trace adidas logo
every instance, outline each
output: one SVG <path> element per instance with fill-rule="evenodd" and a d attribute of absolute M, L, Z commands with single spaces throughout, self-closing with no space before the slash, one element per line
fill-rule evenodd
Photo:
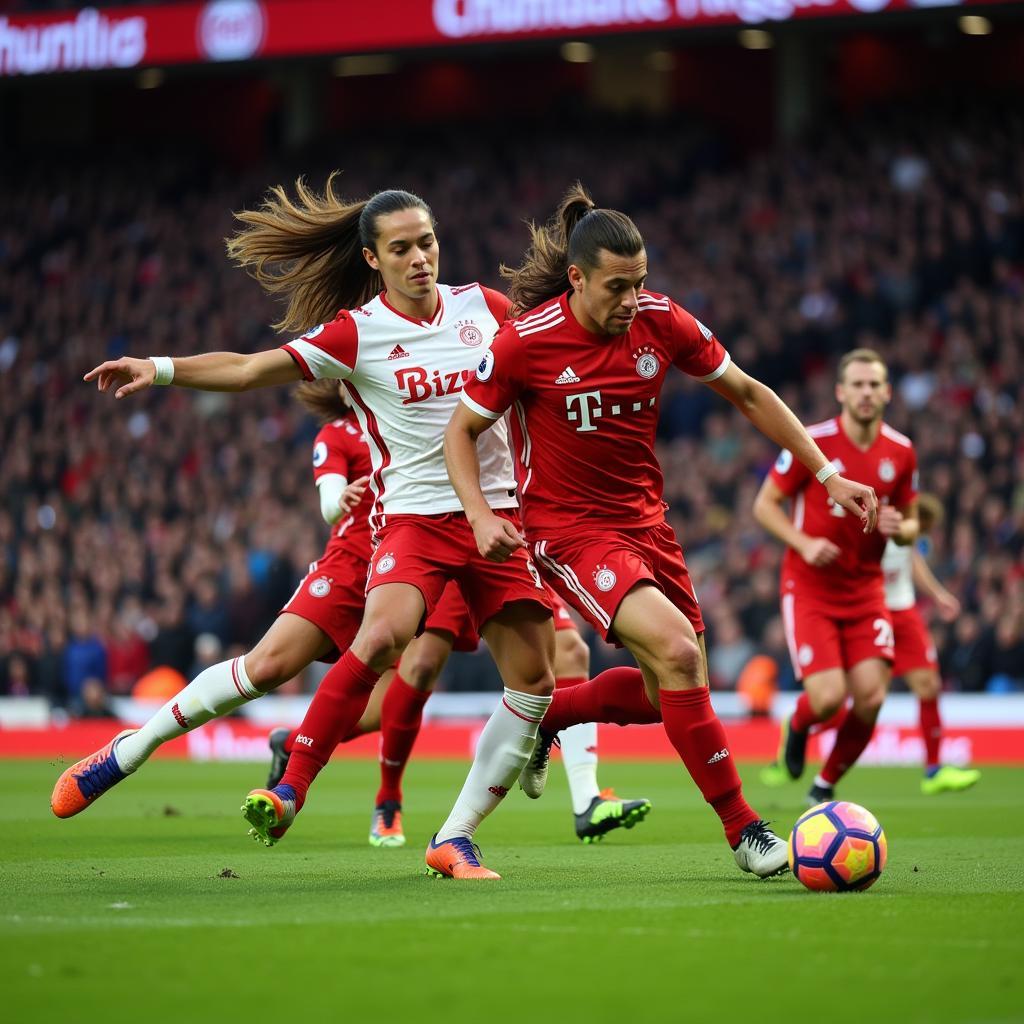
<path fill-rule="evenodd" d="M 389 355 L 387 360 L 392 360 L 409 357 L 409 353 L 402 348 L 401 345 L 396 345 Z"/>
<path fill-rule="evenodd" d="M 580 379 L 575 373 L 571 367 L 566 367 L 565 369 L 555 381 L 555 384 L 570 384 L 579 383 Z"/>
<path fill-rule="evenodd" d="M 729 757 L 729 753 L 728 749 L 724 748 L 712 755 L 706 762 L 709 765 L 715 764 Z"/>

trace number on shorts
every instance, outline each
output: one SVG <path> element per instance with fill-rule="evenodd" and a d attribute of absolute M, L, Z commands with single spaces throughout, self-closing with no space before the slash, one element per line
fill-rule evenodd
<path fill-rule="evenodd" d="M 892 625 L 886 618 L 876 618 L 873 623 L 873 627 L 876 631 L 876 635 L 873 643 L 880 648 L 892 648 L 894 645 L 894 633 Z"/>

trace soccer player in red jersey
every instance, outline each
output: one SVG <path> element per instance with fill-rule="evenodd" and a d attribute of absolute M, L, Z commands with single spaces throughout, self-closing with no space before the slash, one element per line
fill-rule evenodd
<path fill-rule="evenodd" d="M 739 867 L 763 877 L 786 870 L 786 846 L 746 802 L 725 732 L 712 707 L 707 686 L 701 614 L 678 543 L 664 518 L 663 479 L 654 449 L 660 390 L 671 365 L 706 383 L 737 406 L 769 437 L 792 448 L 830 494 L 869 529 L 876 511 L 871 489 L 841 478 L 779 397 L 736 367 L 711 331 L 669 298 L 646 290 L 647 254 L 634 222 L 618 211 L 597 209 L 580 185 L 569 191 L 550 226 L 533 229 L 533 243 L 521 267 L 510 273 L 510 300 L 528 312 L 503 326 L 466 389 L 445 435 L 449 473 L 483 554 L 499 563 L 528 546 L 552 587 L 608 638 L 627 646 L 641 668 L 601 676 L 554 698 L 532 764 L 541 770 L 552 733 L 574 721 L 661 721 L 692 778 L 719 816 Z M 490 512 L 481 489 L 477 448 L 509 409 L 520 463 L 525 536 Z"/>
<path fill-rule="evenodd" d="M 838 729 L 835 745 L 808 795 L 812 804 L 832 799 L 835 785 L 854 764 L 870 740 L 890 680 L 894 651 L 892 616 L 886 605 L 881 560 L 888 539 L 900 546 L 912 545 L 918 536 L 915 452 L 909 439 L 882 421 L 892 393 L 885 364 L 874 350 L 855 349 L 840 360 L 835 389 L 841 415 L 807 429 L 833 464 L 874 486 L 881 503 L 876 533 L 863 534 L 855 517 L 816 488 L 807 469 L 785 446 L 754 502 L 754 514 L 762 526 L 787 545 L 780 581 L 783 622 L 794 670 L 804 690 L 784 727 L 779 760 L 793 779 L 801 777 L 804 769 L 808 734 L 813 725 L 827 721 L 844 707 L 848 694 L 853 704 Z M 792 519 L 782 506 L 792 500 Z"/>
<path fill-rule="evenodd" d="M 479 823 L 500 803 L 534 751 L 538 725 L 551 701 L 555 639 L 550 602 L 535 566 L 524 550 L 499 565 L 482 557 L 446 473 L 442 449 L 444 430 L 465 383 L 508 311 L 506 296 L 475 284 L 455 288 L 437 283 L 439 247 L 429 206 L 418 196 L 392 189 L 362 202 L 344 203 L 329 186 L 320 197 L 298 182 L 296 202 L 276 187 L 260 210 L 238 215 L 248 227 L 229 242 L 229 251 L 270 293 L 283 295 L 289 304 L 280 329 L 320 324 L 281 348 L 252 354 L 211 353 L 185 358 L 124 358 L 103 363 L 84 377 L 121 398 L 158 383 L 212 390 L 236 391 L 305 379 L 342 379 L 371 448 L 373 505 L 370 519 L 376 545 L 370 567 L 364 618 L 353 643 L 324 678 L 301 725 L 302 744 L 292 751 L 284 777 L 273 790 L 252 790 L 242 808 L 255 834 L 270 846 L 283 836 L 303 806 L 310 784 L 362 714 L 376 682 L 419 631 L 451 580 L 457 581 L 477 631 L 483 635 L 506 684 L 504 695 L 482 732 L 470 772 L 452 810 L 426 849 L 428 873 L 464 879 L 495 879 L 500 876 L 483 866 L 473 838 Z M 485 447 L 481 459 L 488 506 L 514 530 L 518 525 L 516 484 L 508 442 L 500 429 Z"/>

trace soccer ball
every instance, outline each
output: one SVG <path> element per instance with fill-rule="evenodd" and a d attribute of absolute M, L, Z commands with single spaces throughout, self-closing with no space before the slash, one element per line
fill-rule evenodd
<path fill-rule="evenodd" d="M 789 866 L 800 882 L 810 890 L 835 892 L 867 889 L 877 880 L 885 866 L 887 851 L 885 834 L 876 818 L 863 807 L 847 801 L 831 801 L 815 805 L 798 819 L 789 838 Z"/>

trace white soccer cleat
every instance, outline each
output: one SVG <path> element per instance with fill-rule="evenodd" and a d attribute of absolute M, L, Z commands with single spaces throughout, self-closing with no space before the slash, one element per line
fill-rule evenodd
<path fill-rule="evenodd" d="M 548 777 L 551 747 L 556 741 L 556 734 L 545 733 L 542 729 L 538 729 L 536 744 L 533 752 L 520 774 L 519 783 L 521 788 L 530 799 L 537 799 L 543 794 Z"/>
<path fill-rule="evenodd" d="M 734 856 L 739 867 L 745 872 L 752 873 L 761 878 L 766 878 L 788 871 L 788 844 L 769 829 L 766 821 L 758 820 L 747 825 L 741 834 L 740 842 L 733 848 Z"/>

